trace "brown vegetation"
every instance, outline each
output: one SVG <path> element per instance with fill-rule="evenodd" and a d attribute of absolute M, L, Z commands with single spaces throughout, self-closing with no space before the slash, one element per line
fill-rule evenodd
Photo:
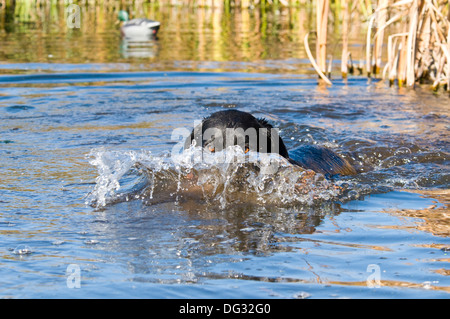
<path fill-rule="evenodd" d="M 450 13 L 449 0 L 247 0 L 76 0 L 0 0 L 0 10 L 10 7 L 15 7 L 15 15 L 22 16 L 26 23 L 26 17 L 33 16 L 32 9 L 40 7 L 74 3 L 89 7 L 113 7 L 114 11 L 126 7 L 137 7 L 147 4 L 158 7 L 167 6 L 205 7 L 221 11 L 254 9 L 260 11 L 263 18 L 265 10 L 289 7 L 315 9 L 315 29 L 305 30 L 306 36 L 299 35 L 304 41 L 306 53 L 317 72 L 326 83 L 330 84 L 331 61 L 326 71 L 327 51 L 336 54 L 330 44 L 330 31 L 339 30 L 342 44 L 340 70 L 343 78 L 354 72 L 353 57 L 359 56 L 359 70 L 366 73 L 368 77 L 380 77 L 400 86 L 413 86 L 417 83 L 430 83 L 434 89 L 443 87 L 450 92 Z M 365 21 L 364 31 L 366 35 L 365 40 L 361 45 L 365 47 L 364 53 L 349 46 L 349 36 L 355 26 L 362 26 Z M 316 56 L 312 56 L 309 46 L 310 34 L 315 34 Z"/>

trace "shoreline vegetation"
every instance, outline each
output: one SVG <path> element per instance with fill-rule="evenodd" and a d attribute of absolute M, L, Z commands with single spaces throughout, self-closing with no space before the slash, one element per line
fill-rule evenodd
<path fill-rule="evenodd" d="M 413 87 L 417 84 L 429 85 L 434 90 L 442 89 L 450 92 L 450 9 L 448 0 L 158 0 L 0 0 L 0 33 L 8 21 L 21 24 L 37 23 L 39 17 L 50 15 L 64 17 L 68 5 L 75 4 L 85 11 L 100 11 L 108 15 L 116 15 L 119 10 L 127 10 L 133 13 L 146 15 L 168 7 L 188 8 L 193 15 L 200 10 L 212 10 L 220 13 L 220 17 L 229 16 L 233 11 L 258 12 L 259 28 L 267 28 L 267 13 L 278 14 L 287 10 L 289 15 L 289 27 L 295 24 L 300 24 L 297 41 L 304 45 L 305 54 L 320 77 L 319 81 L 332 85 L 331 74 L 335 77 L 338 69 L 342 79 L 357 72 L 370 78 L 379 78 L 399 87 Z M 355 44 L 354 32 L 359 32 L 358 45 L 349 45 L 351 39 Z M 220 27 L 220 21 L 215 21 L 206 27 L 214 29 Z M 336 61 L 340 63 L 340 68 L 335 67 Z M 306 16 L 308 24 L 302 23 Z M 311 52 L 315 46 L 315 57 Z"/>

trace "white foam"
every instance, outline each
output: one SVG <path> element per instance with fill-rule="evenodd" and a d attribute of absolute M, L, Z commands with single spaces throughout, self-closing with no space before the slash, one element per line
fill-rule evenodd
<path fill-rule="evenodd" d="M 98 174 L 95 187 L 88 197 L 87 204 L 101 207 L 116 201 L 126 201 L 138 198 L 151 204 L 165 196 L 175 201 L 187 196 L 218 203 L 223 207 L 231 203 L 249 201 L 264 204 L 312 204 L 318 200 L 328 200 L 336 197 L 340 191 L 320 174 L 313 174 L 289 163 L 286 159 L 277 154 L 264 154 L 250 151 L 246 155 L 239 146 L 232 146 L 220 152 L 214 153 L 205 152 L 199 147 L 192 147 L 177 154 L 164 154 L 154 155 L 148 151 L 118 151 L 101 148 L 92 150 L 87 156 L 91 165 L 97 166 Z M 197 193 L 192 192 L 194 188 L 201 190 Z M 185 176 L 196 176 L 189 180 Z"/>

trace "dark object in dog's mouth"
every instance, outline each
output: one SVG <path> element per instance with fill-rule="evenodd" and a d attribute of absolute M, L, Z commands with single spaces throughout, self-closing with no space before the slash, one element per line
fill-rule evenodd
<path fill-rule="evenodd" d="M 320 173 L 328 177 L 350 175 L 356 174 L 354 167 L 345 159 L 333 151 L 325 147 L 313 145 L 305 145 L 295 149 L 291 150 L 289 154 L 277 128 L 275 128 L 265 119 L 258 119 L 249 113 L 233 109 L 216 112 L 205 118 L 202 123 L 195 127 L 191 133 L 187 138 L 184 145 L 185 150 L 194 144 L 201 147 L 205 150 L 212 153 L 218 152 L 223 150 L 230 146 L 239 145 L 245 153 L 251 151 L 255 151 L 261 153 L 276 153 L 287 159 L 290 163 L 315 172 Z"/>

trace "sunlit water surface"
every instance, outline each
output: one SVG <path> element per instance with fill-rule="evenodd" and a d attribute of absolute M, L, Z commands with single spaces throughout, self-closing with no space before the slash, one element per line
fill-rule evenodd
<path fill-rule="evenodd" d="M 0 59 L 0 206 L 0 296 L 18 298 L 140 298 L 448 298 L 450 291 L 449 268 L 449 99 L 445 94 L 433 94 L 426 89 L 403 90 L 361 77 L 352 77 L 347 81 L 335 79 L 332 87 L 319 86 L 299 44 L 305 29 L 295 11 L 270 12 L 263 20 L 253 11 L 227 16 L 214 11 L 198 16 L 174 10 L 155 13 L 163 25 L 159 38 L 140 45 L 120 41 L 115 25 L 113 19 L 100 23 L 95 32 L 57 29 L 45 20 L 46 12 L 39 13 L 45 24 L 20 24 L 2 19 Z M 358 175 L 329 181 L 322 178 L 304 179 L 304 172 L 275 157 L 268 159 L 280 167 L 274 175 L 260 174 L 267 163 L 190 163 L 193 153 L 178 153 L 182 132 L 188 132 L 201 118 L 224 108 L 235 108 L 263 117 L 279 129 L 289 150 L 304 144 L 328 146 L 349 160 L 357 169 Z M 199 176 L 196 192 L 184 189 L 183 178 L 192 172 Z M 243 157 L 235 150 L 226 150 L 235 157 Z M 299 193 L 294 186 L 303 185 Z"/>
<path fill-rule="evenodd" d="M 448 124 L 447 97 L 432 95 L 421 90 L 404 92 L 361 79 L 351 79 L 328 88 L 317 86 L 316 80 L 303 77 L 238 73 L 154 72 L 130 73 L 67 73 L 0 76 L 1 186 L 0 190 L 1 282 L 0 289 L 2 297 L 215 297 L 226 298 L 239 297 L 286 298 L 309 297 L 448 297 L 450 286 L 448 278 Z M 330 147 L 347 158 L 357 167 L 359 175 L 329 182 L 348 188 L 341 194 L 332 193 L 319 183 L 309 198 L 276 191 L 286 183 L 278 176 L 271 179 L 275 187 L 249 190 L 259 174 L 243 164 L 231 168 L 211 164 L 209 180 L 218 180 L 228 173 L 236 179 L 244 175 L 245 197 L 233 186 L 223 187 L 214 196 L 186 198 L 174 196 L 152 202 L 152 185 L 177 185 L 183 167 L 172 162 L 172 151 L 180 142 L 174 130 L 182 128 L 190 131 L 197 120 L 224 108 L 234 107 L 266 118 L 278 127 L 289 149 L 304 144 L 316 144 Z M 81 270 L 81 289 L 69 289 L 67 267 L 76 264 Z M 371 279 L 377 272 L 381 287 L 370 288 Z M 208 173 L 208 166 L 199 168 Z"/>

